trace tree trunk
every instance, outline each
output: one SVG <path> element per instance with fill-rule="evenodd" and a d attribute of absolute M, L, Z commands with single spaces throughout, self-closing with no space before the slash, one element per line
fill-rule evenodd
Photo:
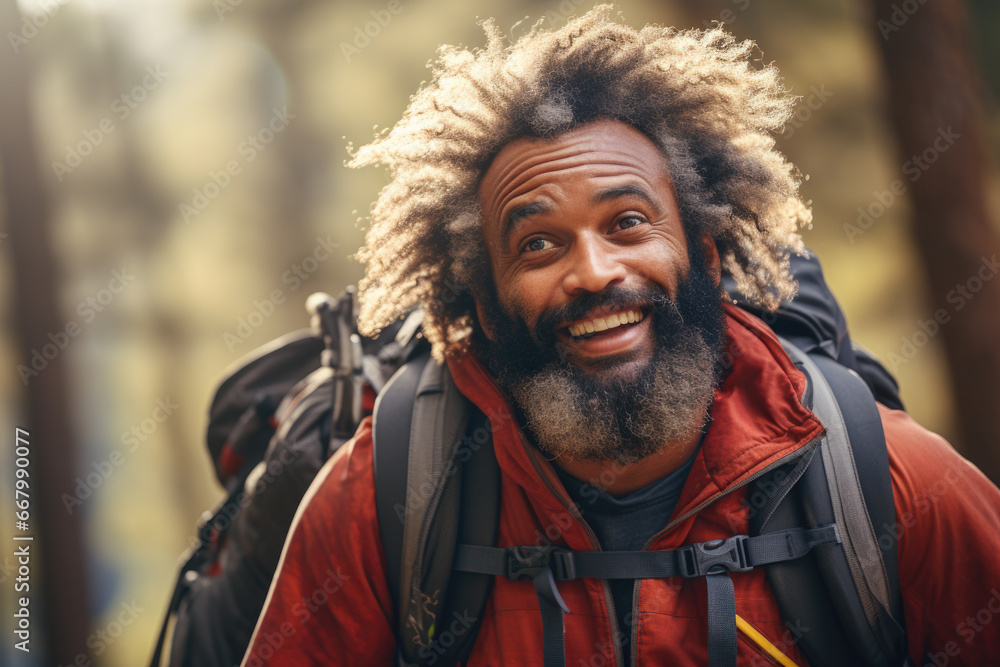
<path fill-rule="evenodd" d="M 79 655 L 89 656 L 86 640 L 89 628 L 83 539 L 79 513 L 71 517 L 61 500 L 62 493 L 73 494 L 76 457 L 70 427 L 71 406 L 67 389 L 66 352 L 60 350 L 36 376 L 26 375 L 25 422 L 18 425 L 30 432 L 30 518 L 28 531 L 15 534 L 34 536 L 34 541 L 15 543 L 30 545 L 31 579 L 30 583 L 31 653 L 43 657 L 38 664 L 75 664 Z M 7 53 L 0 57 L 0 168 L 2 172 L 2 199 L 13 271 L 13 320 L 20 365 L 31 368 L 33 350 L 58 349 L 50 336 L 71 342 L 58 306 L 58 272 L 49 239 L 48 207 L 39 168 L 29 101 L 30 45 L 22 45 L 16 54 Z M 21 18 L 15 0 L 0 0 L 0 35 L 21 32 Z M 4 433 L 4 445 L 13 447 L 14 433 Z M 39 633 L 45 627 L 44 639 Z"/>
<path fill-rule="evenodd" d="M 938 332 L 943 342 L 957 408 L 958 432 L 957 447 L 995 482 L 1000 482 L 1000 280 L 997 276 L 997 233 L 990 220 L 987 189 L 988 165 L 980 92 L 982 86 L 972 47 L 972 36 L 967 13 L 961 0 L 936 0 L 927 3 L 872 0 L 874 32 L 885 64 L 890 118 L 897 136 L 914 208 L 912 232 L 926 268 L 927 304 L 929 309 L 921 320 L 933 322 L 938 315 Z"/>

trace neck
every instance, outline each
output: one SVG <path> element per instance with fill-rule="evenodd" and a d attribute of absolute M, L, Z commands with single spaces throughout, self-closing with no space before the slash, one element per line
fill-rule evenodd
<path fill-rule="evenodd" d="M 568 454 L 559 457 L 553 461 L 560 469 L 577 479 L 588 483 L 603 490 L 613 497 L 622 497 L 667 476 L 678 469 L 693 456 L 701 439 L 702 431 L 699 427 L 693 431 L 690 437 L 680 442 L 669 442 L 657 452 L 639 461 L 626 465 L 615 462 L 599 462 L 577 459 Z"/>

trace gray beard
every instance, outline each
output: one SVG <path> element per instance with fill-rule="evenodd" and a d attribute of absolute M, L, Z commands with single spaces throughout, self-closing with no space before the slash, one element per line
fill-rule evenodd
<path fill-rule="evenodd" d="M 550 364 L 532 376 L 516 381 L 507 389 L 525 417 L 526 425 L 536 438 L 538 448 L 553 458 L 568 455 L 577 459 L 628 464 L 644 459 L 671 444 L 686 442 L 706 424 L 716 385 L 713 353 L 700 335 L 685 329 L 674 341 L 670 349 L 658 348 L 638 386 L 631 390 L 623 382 L 613 381 L 604 390 L 584 387 L 580 371 L 562 364 Z M 622 400 L 629 403 L 623 414 Z"/>
<path fill-rule="evenodd" d="M 511 398 L 527 430 L 540 450 L 553 457 L 568 455 L 578 459 L 601 462 L 635 463 L 670 446 L 687 442 L 709 421 L 709 409 L 722 372 L 726 325 L 718 290 L 699 261 L 693 256 L 689 279 L 680 285 L 675 303 L 660 288 L 612 288 L 542 314 L 533 332 L 527 328 L 524 316 L 503 311 L 494 301 L 486 304 L 485 315 L 498 333 L 496 341 L 482 341 L 481 357 Z M 571 364 L 551 333 L 558 322 L 578 319 L 596 305 L 618 306 L 630 303 L 648 303 L 657 345 L 651 358 L 639 372 L 627 377 L 615 372 L 614 366 L 589 374 Z"/>

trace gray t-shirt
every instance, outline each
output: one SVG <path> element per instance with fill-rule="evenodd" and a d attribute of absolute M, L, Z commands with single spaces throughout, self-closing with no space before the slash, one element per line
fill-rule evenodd
<path fill-rule="evenodd" d="M 651 537 L 666 526 L 674 510 L 695 458 L 693 454 L 690 459 L 674 472 L 624 497 L 616 498 L 591 484 L 580 481 L 556 467 L 556 471 L 572 500 L 577 504 L 584 519 L 594 531 L 603 551 L 639 551 Z M 634 580 L 614 579 L 609 582 L 623 644 L 627 644 L 631 637 L 631 616 Z"/>

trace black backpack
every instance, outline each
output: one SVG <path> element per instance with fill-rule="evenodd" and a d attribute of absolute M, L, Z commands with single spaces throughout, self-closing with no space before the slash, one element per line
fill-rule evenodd
<path fill-rule="evenodd" d="M 419 335 L 419 311 L 373 340 L 356 335 L 356 289 L 351 286 L 336 300 L 322 293 L 310 296 L 305 306 L 311 315 L 311 328 L 297 331 L 268 343 L 237 362 L 220 383 L 211 403 L 205 441 L 218 481 L 227 494 L 215 509 L 204 512 L 190 549 L 180 558 L 182 562 L 150 664 L 160 666 L 172 626 L 168 664 L 172 667 L 232 666 L 240 663 L 265 600 L 295 510 L 316 474 L 332 453 L 351 438 L 364 415 L 372 412 L 375 396 L 409 355 L 430 349 Z"/>
<path fill-rule="evenodd" d="M 458 392 L 445 367 L 433 361 L 419 334 L 419 312 L 375 341 L 361 340 L 353 330 L 354 292 L 338 300 L 310 298 L 315 331 L 276 341 L 245 363 L 222 384 L 213 403 L 208 440 L 218 474 L 229 492 L 226 502 L 202 523 L 199 541 L 182 568 L 154 656 L 157 666 L 170 619 L 176 615 L 170 665 L 233 665 L 243 656 L 262 605 L 296 506 L 324 460 L 349 438 L 375 392 L 374 460 L 379 524 L 396 611 L 397 665 L 455 664 L 469 657 L 494 576 L 533 580 L 541 611 L 545 665 L 564 665 L 562 622 L 566 609 L 556 582 L 579 577 L 618 578 L 707 577 L 710 665 L 736 665 L 736 620 L 730 573 L 763 566 L 785 620 L 808 630 L 795 638 L 813 665 L 899 665 L 905 663 L 905 636 L 898 582 L 894 509 L 884 437 L 874 400 L 902 409 L 894 379 L 871 355 L 851 343 L 842 314 L 814 256 L 792 257 L 792 270 L 800 285 L 798 296 L 775 313 L 759 312 L 743 303 L 730 280 L 724 285 L 737 303 L 768 322 L 809 380 L 805 400 L 827 428 L 823 436 L 756 478 L 749 490 L 752 534 L 663 552 L 572 552 L 550 544 L 495 548 L 499 511 L 499 470 L 493 452 L 489 420 Z"/>

